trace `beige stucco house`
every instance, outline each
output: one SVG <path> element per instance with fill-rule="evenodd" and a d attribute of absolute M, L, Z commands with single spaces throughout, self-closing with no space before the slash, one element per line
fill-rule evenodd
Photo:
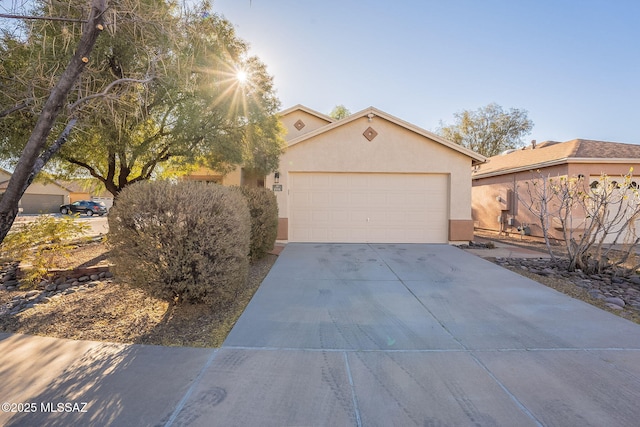
<path fill-rule="evenodd" d="M 485 157 L 375 108 L 371 107 L 338 121 L 299 104 L 280 113 L 282 122 L 287 131 L 287 148 L 281 158 L 279 171 L 266 177 L 265 185 L 276 193 L 279 209 L 279 238 L 297 242 L 444 243 L 466 241 L 473 239 L 473 222 L 471 214 L 471 167 L 485 161 Z"/>
<path fill-rule="evenodd" d="M 69 203 L 69 197 L 70 191 L 63 186 L 54 182 L 38 181 L 31 184 L 27 189 L 20 201 L 19 205 L 24 214 L 54 213 L 59 212 L 59 205 Z M 4 170 L 0 170 L 0 193 L 4 192 L 11 176 L 9 172 Z"/>
<path fill-rule="evenodd" d="M 591 185 L 599 179 L 604 172 L 612 179 L 626 175 L 632 167 L 637 175 L 640 170 L 640 145 L 578 139 L 564 142 L 548 141 L 536 144 L 534 140 L 530 146 L 517 150 L 509 150 L 501 155 L 490 157 L 485 164 L 477 165 L 473 173 L 472 196 L 473 217 L 477 228 L 508 233 L 519 233 L 521 229 L 533 236 L 542 237 L 542 230 L 539 221 L 524 205 L 529 199 L 526 190 L 526 182 L 540 176 L 551 177 L 574 177 L 583 176 L 586 184 Z M 551 237 L 562 239 L 562 231 L 558 223 L 550 231 Z M 581 213 L 576 211 L 573 216 L 579 219 Z M 640 184 L 640 179 L 633 178 L 636 184 Z"/>

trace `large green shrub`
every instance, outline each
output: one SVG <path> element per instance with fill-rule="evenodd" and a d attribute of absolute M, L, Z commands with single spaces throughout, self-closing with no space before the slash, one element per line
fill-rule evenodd
<path fill-rule="evenodd" d="M 124 277 L 133 285 L 147 290 L 159 297 L 173 301 L 201 302 L 214 306 L 224 305 L 232 300 L 247 281 L 250 225 L 247 205 L 243 197 L 235 191 L 218 185 L 193 182 L 180 182 L 176 184 L 165 181 L 155 182 L 142 182 L 126 187 L 119 195 L 114 206 L 109 213 L 109 240 L 113 248 L 111 258 L 115 265 L 115 273 L 120 277 Z"/>
<path fill-rule="evenodd" d="M 273 249 L 277 237 L 278 221 L 278 211 L 277 200 L 273 192 L 265 188 L 259 187 L 237 187 L 245 198 L 249 208 L 251 219 L 251 228 L 250 255 L 252 259 L 258 259 L 264 257 L 267 253 Z"/>

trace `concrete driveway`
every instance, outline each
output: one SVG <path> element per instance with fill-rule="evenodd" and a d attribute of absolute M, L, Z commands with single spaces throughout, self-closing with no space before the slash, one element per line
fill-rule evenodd
<path fill-rule="evenodd" d="M 11 418 L 7 425 L 76 425 L 327 426 L 637 426 L 640 415 L 640 326 L 559 293 L 456 248 L 446 245 L 288 244 L 221 349 L 175 349 L 134 346 L 91 349 L 75 348 L 86 359 L 99 360 L 97 376 L 76 361 L 76 368 L 47 386 L 44 379 L 41 394 L 21 393 L 22 401 L 50 401 L 83 398 L 91 403 L 88 414 L 20 414 Z M 2 354 L 10 337 L 0 343 L 0 367 L 8 360 Z M 24 378 L 29 379 L 28 368 L 22 368 Z"/>

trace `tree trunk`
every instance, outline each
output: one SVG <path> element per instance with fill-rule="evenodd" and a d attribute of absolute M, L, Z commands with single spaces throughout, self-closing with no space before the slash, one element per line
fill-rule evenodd
<path fill-rule="evenodd" d="M 107 7 L 107 0 L 91 0 L 91 11 L 87 22 L 84 27 L 76 52 L 48 98 L 11 177 L 5 192 L 0 200 L 0 243 L 4 240 L 14 221 L 18 211 L 18 204 L 29 184 L 46 162 L 56 152 L 44 152 L 49 135 L 70 91 L 84 69 L 98 36 L 103 28 L 103 15 Z M 41 157 L 43 161 L 36 165 L 37 160 Z M 58 149 L 63 144 L 58 144 Z"/>

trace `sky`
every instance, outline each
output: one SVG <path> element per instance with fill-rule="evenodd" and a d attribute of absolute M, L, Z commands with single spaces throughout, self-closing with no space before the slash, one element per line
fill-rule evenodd
<path fill-rule="evenodd" d="M 514 108 L 526 110 L 535 127 L 524 139 L 564 141 L 579 138 L 640 144 L 640 2 L 636 0 L 394 0 L 214 0 L 213 9 L 234 24 L 238 36 L 250 44 L 250 54 L 260 58 L 272 76 L 283 110 L 299 103 L 327 115 L 336 105 L 344 105 L 353 113 L 371 106 L 430 131 L 436 131 L 441 122 L 452 125 L 456 111 L 474 110 L 495 102 L 505 109 Z"/>

